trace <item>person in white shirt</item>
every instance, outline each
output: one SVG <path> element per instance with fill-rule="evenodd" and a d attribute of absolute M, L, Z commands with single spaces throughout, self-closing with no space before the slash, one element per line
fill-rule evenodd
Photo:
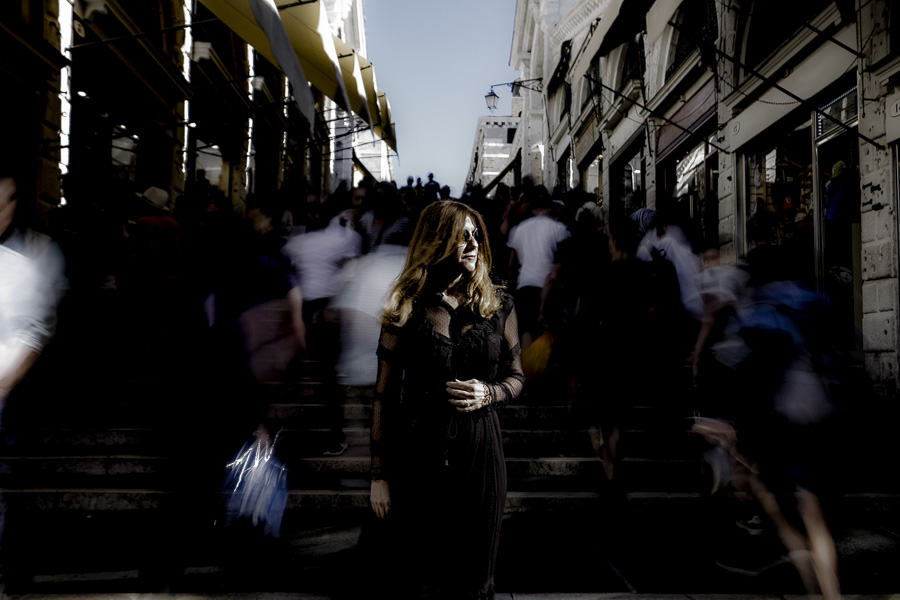
<path fill-rule="evenodd" d="M 361 255 L 363 241 L 347 218 L 337 215 L 329 221 L 325 221 L 330 215 L 322 219 L 329 224 L 323 228 L 293 237 L 282 250 L 289 259 L 298 281 L 296 292 L 302 299 L 302 313 L 307 336 L 306 345 L 309 357 L 321 361 L 323 368 L 323 388 L 330 411 L 331 437 L 323 451 L 324 455 L 341 455 L 347 447 L 342 429 L 343 422 L 342 411 L 338 392 L 336 366 L 340 351 L 339 325 L 335 312 L 328 304 L 338 292 L 341 284 L 339 273 L 346 262 Z"/>
<path fill-rule="evenodd" d="M 533 215 L 510 230 L 507 245 L 510 249 L 510 286 L 515 281 L 515 301 L 519 317 L 519 325 L 523 351 L 528 347 L 533 339 L 539 334 L 541 315 L 547 294 L 552 286 L 560 266 L 556 258 L 557 246 L 571 235 L 564 224 L 550 217 L 553 202 L 544 187 L 538 186 L 533 189 L 532 197 L 529 202 Z"/>
<path fill-rule="evenodd" d="M 7 402 L 19 385 L 39 360 L 41 353 L 54 336 L 57 318 L 57 308 L 67 287 L 63 253 L 51 239 L 24 226 L 15 175 L 0 164 L 0 422 Z M 4 531 L 7 509 L 5 497 L 0 497 L 0 597 L 6 597 L 4 593 L 5 579 L 3 565 L 8 553 L 4 547 Z"/>

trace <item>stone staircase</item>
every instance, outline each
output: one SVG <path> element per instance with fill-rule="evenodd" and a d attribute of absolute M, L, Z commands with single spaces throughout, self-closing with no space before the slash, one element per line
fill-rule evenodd
<path fill-rule="evenodd" d="M 381 524 L 373 522 L 368 505 L 368 449 L 372 388 L 344 386 L 344 428 L 349 448 L 341 457 L 320 456 L 327 434 L 316 363 L 304 363 L 293 380 L 267 383 L 262 391 L 269 420 L 283 429 L 281 451 L 290 470 L 290 492 L 280 541 L 238 540 L 221 530 L 217 492 L 224 464 L 253 427 L 217 429 L 218 423 L 202 417 L 213 403 L 183 414 L 172 410 L 190 391 L 166 399 L 171 390 L 149 382 L 131 382 L 128 396 L 108 400 L 93 409 L 68 408 L 52 415 L 31 410 L 29 418 L 13 419 L 0 432 L 0 483 L 7 508 L 10 590 L 33 592 L 201 590 L 296 590 L 327 592 L 349 564 L 359 565 L 380 548 Z M 564 388 L 550 381 L 541 386 L 530 384 L 525 395 L 500 413 L 510 482 L 503 542 L 497 585 L 526 590 L 553 591 L 550 581 L 563 582 L 568 591 L 632 591 L 639 581 L 641 591 L 649 591 L 641 560 L 672 580 L 685 580 L 685 569 L 696 568 L 701 540 L 693 539 L 709 505 L 704 497 L 700 441 L 688 435 L 688 407 L 630 406 L 625 419 L 618 486 L 607 485 L 581 419 L 567 415 Z M 894 488 L 876 497 L 856 498 L 854 507 L 876 505 L 877 515 L 898 504 Z M 723 581 L 704 571 L 713 592 Z M 648 546 L 633 542 L 643 536 Z"/>

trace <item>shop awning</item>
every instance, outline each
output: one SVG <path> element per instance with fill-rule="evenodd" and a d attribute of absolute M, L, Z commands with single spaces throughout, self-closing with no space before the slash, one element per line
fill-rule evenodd
<path fill-rule="evenodd" d="M 309 87 L 307 78 L 301 66 L 282 22 L 277 8 L 273 0 L 250 0 L 252 10 L 258 24 L 263 30 L 271 46 L 272 54 L 276 60 L 274 64 L 278 66 L 290 81 L 296 103 L 311 132 L 315 119 L 315 100 Z"/>
<path fill-rule="evenodd" d="M 394 126 L 389 102 L 386 95 L 383 91 L 378 90 L 378 100 L 380 112 L 382 116 L 380 128 L 381 132 L 379 135 L 387 145 L 397 152 L 397 146 Z"/>
<path fill-rule="evenodd" d="M 304 73 L 310 83 L 344 109 L 350 112 L 351 108 L 344 84 L 342 73 L 325 9 L 319 1 L 296 5 L 294 0 L 275 0 L 286 33 Z M 270 62 L 277 65 L 270 41 L 254 16 L 249 0 L 201 0 L 215 15 Z M 292 5 L 288 8 L 281 9 L 281 5 Z"/>
<path fill-rule="evenodd" d="M 369 105 L 369 111 L 373 118 L 373 131 L 397 153 L 397 146 L 390 111 L 390 105 L 385 94 L 378 87 L 374 67 L 371 62 L 361 55 L 357 54 L 357 59 L 360 65 L 360 70 L 366 92 L 367 101 Z"/>
<path fill-rule="evenodd" d="M 368 124 L 374 125 L 373 119 L 377 117 L 377 112 L 374 118 L 371 114 L 365 86 L 357 53 L 348 45 L 339 38 L 334 35 L 333 40 L 341 68 L 342 76 L 352 110 L 356 114 Z"/>
<path fill-rule="evenodd" d="M 381 115 L 378 100 L 378 91 L 374 68 L 371 62 L 361 55 L 357 55 L 357 59 L 359 63 L 367 100 L 369 113 L 373 119 L 372 124 L 380 136 Z"/>

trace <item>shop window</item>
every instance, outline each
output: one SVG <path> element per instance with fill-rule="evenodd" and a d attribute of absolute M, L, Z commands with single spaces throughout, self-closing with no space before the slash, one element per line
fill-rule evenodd
<path fill-rule="evenodd" d="M 638 81 L 642 79 L 644 62 L 642 37 L 638 37 L 638 41 L 629 44 L 625 56 L 623 64 L 622 77 L 619 86 L 619 91 L 623 90 L 633 81 Z"/>
<path fill-rule="evenodd" d="M 223 174 L 223 160 L 221 152 L 217 145 L 209 145 L 199 140 L 196 161 L 196 169 L 198 173 L 202 170 L 210 184 L 216 187 L 221 187 L 221 181 Z"/>
<path fill-rule="evenodd" d="M 703 242 L 713 244 L 718 243 L 718 156 L 713 145 L 715 141 L 715 133 L 700 139 L 699 143 L 669 154 L 659 165 L 657 184 L 657 203 L 660 208 L 665 207 L 675 214 L 693 243 Z"/>
<path fill-rule="evenodd" d="M 121 181 L 129 181 L 134 182 L 137 163 L 137 149 L 138 143 L 136 137 L 123 134 L 112 138 L 111 158 L 113 170 L 117 179 Z"/>
<path fill-rule="evenodd" d="M 817 102 L 820 111 L 834 116 L 847 125 L 841 127 L 817 112 L 797 112 L 792 119 L 781 123 L 744 157 L 743 215 L 746 239 L 745 250 L 751 253 L 757 245 L 779 245 L 784 253 L 774 276 L 801 280 L 825 296 L 830 316 L 832 341 L 854 358 L 861 361 L 862 291 L 859 156 L 859 142 L 855 125 L 855 90 L 844 87 L 845 92 L 824 97 Z"/>
<path fill-rule="evenodd" d="M 747 158 L 745 213 L 746 236 L 749 251 L 762 244 L 783 246 L 790 251 L 791 262 L 789 269 L 792 277 L 803 279 L 810 282 L 814 280 L 814 263 L 813 256 L 815 224 L 812 191 L 813 166 L 810 147 L 811 130 L 806 126 L 794 131 L 777 144 L 750 154 Z"/>
<path fill-rule="evenodd" d="M 567 149 L 566 151 L 557 163 L 557 173 L 556 186 L 561 188 L 564 191 L 571 189 L 572 185 L 572 173 L 570 156 L 570 152 Z"/>
<path fill-rule="evenodd" d="M 569 112 L 571 105 L 571 87 L 565 80 L 568 71 L 571 53 L 571 40 L 563 42 L 560 50 L 561 54 L 560 59 L 547 85 L 548 93 L 548 99 L 552 110 L 552 114 L 557 117 L 557 122 L 554 126 L 563 120 L 564 116 Z"/>
<path fill-rule="evenodd" d="M 636 155 L 626 163 L 623 174 L 623 185 L 625 193 L 624 197 L 625 201 L 625 212 L 629 213 L 645 206 L 646 202 L 645 183 L 645 161 L 642 148 L 641 152 Z"/>
<path fill-rule="evenodd" d="M 602 191 L 603 180 L 602 163 L 602 156 L 598 156 L 591 161 L 581 172 L 581 182 L 582 190 L 595 195 L 598 199 L 598 203 L 602 203 L 603 194 Z"/>
<path fill-rule="evenodd" d="M 665 75 L 666 82 L 703 43 L 714 43 L 718 36 L 718 29 L 716 9 L 716 0 L 686 0 L 679 11 L 679 24 L 677 28 L 677 40 L 671 63 L 667 69 Z"/>
<path fill-rule="evenodd" d="M 843 347 L 852 350 L 861 350 L 861 343 L 857 339 L 857 333 L 862 327 L 861 230 L 860 195 L 860 181 L 858 167 L 858 141 L 855 130 L 844 130 L 820 140 L 816 143 L 817 175 L 819 179 L 819 201 L 821 208 L 821 238 L 819 287 L 828 299 L 835 317 L 834 330 Z"/>

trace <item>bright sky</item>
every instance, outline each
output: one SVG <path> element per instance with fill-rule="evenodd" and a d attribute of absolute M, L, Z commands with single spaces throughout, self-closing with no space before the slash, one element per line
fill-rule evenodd
<path fill-rule="evenodd" d="M 484 99 L 492 84 L 511 82 L 520 75 L 509 66 L 516 0 L 364 0 L 368 56 L 374 65 L 378 85 L 387 95 L 396 127 L 399 158 L 394 164 L 396 182 L 402 186 L 409 175 L 427 180 L 427 173 L 432 172 L 439 183 L 450 186 L 452 197 L 458 197 L 463 191 L 472 153 L 478 117 L 490 114 Z M 510 86 L 497 86 L 494 91 L 501 97 L 494 115 L 509 115 L 511 111 Z"/>

